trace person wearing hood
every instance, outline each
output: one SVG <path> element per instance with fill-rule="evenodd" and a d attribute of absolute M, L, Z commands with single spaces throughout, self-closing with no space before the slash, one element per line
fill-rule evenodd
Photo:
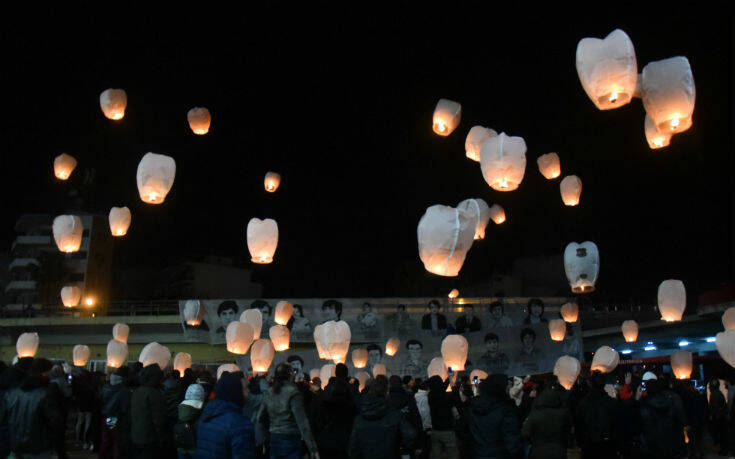
<path fill-rule="evenodd" d="M 167 375 L 163 381 L 162 386 L 162 392 L 166 406 L 167 417 L 170 425 L 174 425 L 178 420 L 178 408 L 180 404 L 185 398 L 185 393 L 188 387 L 189 386 L 184 384 L 183 378 L 179 377 L 179 374 L 177 370 L 172 370 Z"/>
<path fill-rule="evenodd" d="M 686 457 L 687 453 L 684 435 L 684 429 L 688 422 L 681 397 L 668 389 L 662 381 L 655 379 L 648 379 L 646 383 L 646 397 L 642 398 L 640 404 L 641 433 L 640 438 L 641 457 Z"/>
<path fill-rule="evenodd" d="M 417 433 L 411 424 L 402 413 L 389 405 L 386 398 L 388 393 L 388 379 L 383 375 L 378 375 L 359 399 L 358 414 L 355 419 L 349 441 L 349 459 L 398 459 L 401 455 L 401 449 L 408 451 L 413 447 Z"/>
<path fill-rule="evenodd" d="M 605 375 L 596 371 L 589 378 L 590 389 L 587 394 L 578 404 L 574 413 L 574 423 L 576 440 L 582 451 L 582 457 L 586 459 L 592 458 L 596 459 L 617 458 L 621 440 L 622 433 L 617 421 L 621 416 L 621 406 L 619 402 L 608 395 L 605 391 Z"/>
<path fill-rule="evenodd" d="M 198 384 L 192 384 L 187 387 L 184 399 L 178 407 L 178 421 L 174 426 L 174 439 L 177 447 L 178 459 L 192 459 L 196 452 L 196 424 L 203 410 L 206 396 L 206 392 L 202 386 Z"/>
<path fill-rule="evenodd" d="M 68 381 L 62 365 L 57 364 L 52 367 L 49 377 L 50 378 L 48 387 L 49 397 L 54 406 L 58 408 L 61 417 L 62 425 L 66 426 L 67 422 L 69 407 L 72 395 L 72 388 Z M 65 429 L 57 429 L 56 436 L 53 441 L 54 445 L 54 449 L 59 459 L 67 459 L 66 446 Z"/>
<path fill-rule="evenodd" d="M 567 439 L 571 430 L 571 416 L 565 404 L 563 392 L 555 385 L 540 393 L 533 404 L 532 410 L 524 422 L 522 430 L 523 436 L 531 445 L 529 459 L 563 459 L 567 457 Z"/>
<path fill-rule="evenodd" d="M 500 374 L 495 374 L 489 376 L 479 384 L 479 396 L 473 399 L 469 411 L 468 426 L 474 442 L 475 458 L 480 459 L 498 458 L 500 459 L 519 458 L 523 456 L 523 445 L 521 437 L 521 428 L 513 404 L 506 394 L 508 376 Z"/>
<path fill-rule="evenodd" d="M 131 435 L 133 455 L 136 459 L 159 459 L 171 446 L 172 435 L 168 423 L 165 402 L 160 387 L 163 376 L 163 372 L 158 365 L 154 363 L 143 368 L 139 376 L 140 387 L 133 391 L 131 403 Z"/>
<path fill-rule="evenodd" d="M 389 378 L 389 390 L 387 400 L 389 406 L 401 412 L 409 423 L 413 426 L 417 433 L 415 444 L 411 451 L 405 451 L 404 454 L 409 454 L 414 451 L 420 451 L 424 449 L 424 432 L 422 419 L 415 399 L 404 386 L 403 382 L 399 376 L 394 375 Z"/>
<path fill-rule="evenodd" d="M 122 452 L 127 450 L 122 444 L 123 440 L 127 440 L 128 436 L 123 432 L 123 426 L 120 417 L 122 411 L 124 408 L 129 417 L 130 390 L 126 387 L 125 382 L 129 370 L 127 366 L 122 366 L 110 375 L 110 379 L 108 383 L 103 386 L 101 393 L 101 413 L 102 417 L 101 438 L 99 453 L 99 459 L 113 459 L 123 457 Z M 127 400 L 127 407 L 122 406 L 123 400 Z M 127 391 L 127 395 L 122 393 Z M 129 428 L 129 418 L 127 425 Z"/>
<path fill-rule="evenodd" d="M 199 419 L 196 432 L 196 459 L 255 459 L 255 446 L 254 427 L 251 421 L 241 413 L 248 394 L 248 386 L 240 373 L 234 373 L 224 372 L 213 389 L 214 398 L 207 403 Z"/>
<path fill-rule="evenodd" d="M 321 459 L 342 458 L 346 457 L 348 453 L 350 433 L 357 410 L 355 402 L 355 393 L 354 388 L 347 379 L 347 367 L 343 364 L 337 364 L 335 372 L 336 376 L 332 377 L 322 393 L 314 400 L 312 409 L 311 424 L 317 444 Z"/>
<path fill-rule="evenodd" d="M 428 400 L 432 422 L 431 445 L 431 459 L 438 459 L 445 457 L 449 459 L 456 459 L 458 456 L 458 448 L 455 430 L 456 420 L 459 415 L 459 411 L 460 402 L 455 393 L 446 391 L 450 380 L 444 381 L 438 376 L 433 376 L 428 380 L 429 386 Z"/>

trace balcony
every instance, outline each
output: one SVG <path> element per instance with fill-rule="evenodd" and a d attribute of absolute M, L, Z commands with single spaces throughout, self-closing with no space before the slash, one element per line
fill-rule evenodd
<path fill-rule="evenodd" d="M 14 269 L 26 269 L 30 266 L 39 267 L 39 261 L 34 258 L 16 258 L 9 264 L 8 269 L 10 272 Z"/>
<path fill-rule="evenodd" d="M 51 236 L 35 235 L 20 235 L 14 241 L 11 248 L 11 253 L 18 246 L 22 246 L 24 245 L 29 246 L 48 245 L 52 244 Z"/>
<path fill-rule="evenodd" d="M 26 291 L 31 290 L 36 290 L 37 286 L 37 282 L 32 280 L 13 280 L 8 283 L 5 289 L 5 293 L 18 292 Z"/>

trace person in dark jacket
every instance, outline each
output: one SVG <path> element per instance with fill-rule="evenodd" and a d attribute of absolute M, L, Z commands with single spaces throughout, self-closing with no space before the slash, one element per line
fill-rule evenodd
<path fill-rule="evenodd" d="M 158 365 L 154 363 L 143 368 L 139 376 L 140 386 L 132 393 L 131 408 L 131 434 L 133 457 L 140 459 L 159 459 L 172 447 L 173 439 L 171 430 L 168 422 L 164 398 L 160 390 L 163 372 Z"/>
<path fill-rule="evenodd" d="M 178 376 L 178 371 L 173 370 L 167 375 L 162 384 L 162 392 L 166 406 L 167 417 L 171 426 L 178 421 L 178 409 L 179 405 L 184 399 L 188 385 L 184 385 L 183 379 Z"/>
<path fill-rule="evenodd" d="M 708 385 L 708 392 L 709 430 L 715 445 L 719 446 L 721 455 L 726 455 L 729 444 L 728 433 L 727 407 L 724 395 L 720 389 L 720 380 L 716 378 L 712 378 Z"/>
<path fill-rule="evenodd" d="M 178 421 L 174 426 L 174 437 L 177 449 L 178 459 L 191 459 L 195 456 L 196 450 L 196 426 L 205 404 L 206 393 L 203 387 L 198 384 L 192 384 L 187 387 L 184 399 L 178 407 Z"/>
<path fill-rule="evenodd" d="M 640 457 L 663 458 L 686 457 L 686 452 L 684 429 L 687 424 L 686 416 L 683 404 L 679 396 L 667 389 L 661 381 L 655 379 L 647 380 L 646 395 L 641 401 L 640 406 L 641 427 L 640 444 L 641 452 Z"/>
<path fill-rule="evenodd" d="M 99 453 L 99 459 L 116 459 L 121 458 L 120 432 L 122 427 L 119 423 L 118 415 L 121 391 L 127 391 L 124 383 L 128 372 L 127 366 L 122 366 L 110 375 L 110 381 L 103 386 L 101 393 L 101 413 L 102 417 L 101 428 L 101 441 Z"/>
<path fill-rule="evenodd" d="M 456 434 L 454 430 L 456 422 L 455 416 L 459 416 L 459 401 L 454 393 L 447 393 L 446 390 L 449 384 L 449 379 L 445 382 L 438 376 L 433 376 L 428 380 L 429 386 L 428 400 L 432 422 L 431 445 L 431 459 L 438 459 L 443 458 L 454 459 L 458 459 L 458 448 Z"/>
<path fill-rule="evenodd" d="M 72 389 L 73 395 L 73 400 L 78 410 L 75 432 L 75 437 L 76 441 L 83 449 L 87 449 L 91 443 L 91 437 L 89 433 L 91 426 L 94 408 L 95 394 L 95 388 L 92 374 L 88 370 L 75 367 L 73 370 Z"/>
<path fill-rule="evenodd" d="M 251 421 L 241 414 L 247 395 L 247 387 L 240 373 L 222 373 L 214 388 L 214 398 L 207 403 L 200 417 L 196 433 L 197 449 L 196 459 L 255 459 L 255 446 L 254 427 Z"/>
<path fill-rule="evenodd" d="M 58 408 L 61 419 L 61 424 L 66 427 L 69 407 L 72 395 L 72 389 L 61 364 L 57 364 L 53 366 L 49 375 L 48 396 L 53 405 Z M 56 435 L 53 441 L 54 445 L 54 449 L 59 459 L 67 459 L 65 434 L 66 434 L 65 428 L 56 429 Z"/>
<path fill-rule="evenodd" d="M 417 433 L 416 439 L 412 450 L 402 452 L 405 454 L 409 454 L 415 451 L 421 451 L 424 449 L 425 437 L 421 418 L 415 398 L 404 388 L 404 384 L 400 377 L 394 375 L 389 378 L 389 390 L 387 400 L 389 406 L 401 412 L 409 423 L 413 426 Z"/>
<path fill-rule="evenodd" d="M 616 421 L 619 417 L 621 408 L 618 401 L 613 399 L 604 391 L 605 381 L 605 376 L 598 372 L 594 372 L 589 379 L 590 388 L 586 396 L 580 401 L 575 410 L 574 415 L 575 434 L 582 451 L 582 457 L 586 459 L 594 459 L 617 458 L 618 454 L 620 438 L 620 429 Z"/>
<path fill-rule="evenodd" d="M 354 388 L 345 377 L 346 366 L 339 376 L 332 377 L 323 391 L 313 402 L 311 421 L 312 430 L 320 455 L 321 459 L 344 458 L 348 455 L 349 439 L 357 409 L 355 402 L 355 392 Z M 344 367 L 343 363 L 338 365 Z"/>
<path fill-rule="evenodd" d="M 513 405 L 506 393 L 507 381 L 507 376 L 499 374 L 491 375 L 479 384 L 479 396 L 473 399 L 469 412 L 468 426 L 475 443 L 475 458 L 480 459 L 496 458 L 500 459 L 521 458 L 523 454 L 523 446 L 521 436 L 521 428 Z"/>
<path fill-rule="evenodd" d="M 571 428 L 571 416 L 566 406 L 562 389 L 554 386 L 542 391 L 534 402 L 531 412 L 523 424 L 522 432 L 524 437 L 529 441 L 531 448 L 529 459 L 565 459 L 567 455 L 567 441 Z"/>
<path fill-rule="evenodd" d="M 388 381 L 384 375 L 378 375 L 359 399 L 358 412 L 353 427 L 349 445 L 349 459 L 397 459 L 401 457 L 400 450 L 410 450 L 414 444 L 417 432 L 401 412 L 393 408 L 387 403 Z"/>

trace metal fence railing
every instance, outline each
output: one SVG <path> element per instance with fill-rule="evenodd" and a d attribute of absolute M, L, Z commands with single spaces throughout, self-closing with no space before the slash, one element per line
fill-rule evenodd
<path fill-rule="evenodd" d="M 10 309 L 0 305 L 0 318 L 21 318 L 71 316 L 77 315 L 86 316 L 96 315 L 123 316 L 150 315 L 154 316 L 163 315 L 175 315 L 179 313 L 178 300 L 147 300 L 143 301 L 116 301 L 100 303 L 88 306 L 83 303 L 73 308 L 67 308 L 57 303 L 51 304 L 38 303 L 26 306 L 21 309 L 14 308 Z"/>

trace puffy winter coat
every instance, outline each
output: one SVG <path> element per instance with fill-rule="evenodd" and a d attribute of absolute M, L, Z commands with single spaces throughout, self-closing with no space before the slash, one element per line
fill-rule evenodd
<path fill-rule="evenodd" d="M 141 446 L 150 445 L 156 445 L 163 448 L 173 446 L 173 437 L 167 416 L 164 398 L 159 388 L 163 373 L 156 363 L 146 367 L 141 371 L 140 378 L 141 386 L 133 391 L 131 405 L 131 437 L 133 444 Z"/>
<path fill-rule="evenodd" d="M 320 453 L 328 452 L 347 454 L 350 435 L 357 410 L 354 401 L 351 387 L 347 381 L 337 378 L 332 378 L 322 393 L 314 400 L 312 409 L 311 424 Z"/>
<path fill-rule="evenodd" d="M 255 455 L 255 446 L 254 427 L 251 421 L 241 414 L 241 408 L 229 401 L 215 398 L 206 405 L 200 417 L 197 429 L 197 459 L 253 459 Z"/>
<path fill-rule="evenodd" d="M 523 436 L 530 441 L 531 447 L 530 459 L 563 459 L 567 457 L 567 450 L 566 445 L 568 436 L 571 429 L 571 416 L 565 405 L 563 395 L 557 390 L 553 388 L 541 392 L 534 402 L 532 410 L 523 425 Z"/>
<path fill-rule="evenodd" d="M 7 422 L 11 447 L 14 453 L 38 454 L 52 449 L 52 439 L 56 428 L 64 425 L 59 410 L 48 399 L 47 385 L 41 378 L 28 378 L 20 387 L 12 389 L 5 394 L 3 407 L 0 413 L 0 419 Z"/>
<path fill-rule="evenodd" d="M 469 412 L 468 426 L 475 443 L 475 458 L 522 458 L 523 446 L 521 436 L 521 428 L 515 410 L 510 401 L 494 398 L 486 395 L 482 395 L 473 399 Z"/>
<path fill-rule="evenodd" d="M 396 459 L 400 457 L 400 447 L 407 451 L 413 446 L 417 432 L 406 419 L 401 412 L 394 409 L 388 405 L 386 399 L 372 394 L 363 394 L 360 399 L 357 416 L 353 425 L 352 433 L 350 437 L 349 454 L 350 459 Z"/>

